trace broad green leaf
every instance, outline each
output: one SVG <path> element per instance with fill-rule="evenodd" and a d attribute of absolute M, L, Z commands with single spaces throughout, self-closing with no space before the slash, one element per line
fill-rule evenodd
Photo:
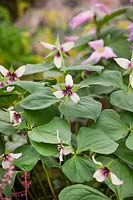
<path fill-rule="evenodd" d="M 33 110 L 37 110 L 44 109 L 60 101 L 60 99 L 58 99 L 53 95 L 52 91 L 48 88 L 44 88 L 43 90 L 39 90 L 39 91 L 32 94 L 28 96 L 22 101 L 21 100 L 21 104 L 20 104 L 24 109 Z"/>
<path fill-rule="evenodd" d="M 84 96 L 86 97 L 81 97 L 79 103 L 76 104 L 73 102 L 72 101 L 66 102 L 61 103 L 59 107 L 58 107 L 60 112 L 62 112 L 60 113 L 66 116 L 75 117 L 88 118 L 92 119 L 96 121 L 96 120 L 98 117 L 101 111 L 101 103 L 99 103 L 99 102 L 92 99 L 88 96 Z"/>
<path fill-rule="evenodd" d="M 37 126 L 42 125 L 46 123 L 47 123 L 52 120 L 53 117 L 58 116 L 59 116 L 59 110 L 58 112 L 57 107 L 53 106 L 51 106 L 45 109 L 37 110 L 26 110 L 25 108 L 24 113 L 24 115 L 27 121 L 34 126 Z"/>
<path fill-rule="evenodd" d="M 62 143 L 69 144 L 70 146 L 71 142 L 71 132 L 69 127 L 66 121 L 62 119 L 58 118 L 55 118 L 47 124 L 40 126 L 39 126 L 35 128 L 31 131 L 28 134 L 29 138 L 33 141 L 38 142 L 49 143 L 54 144 L 58 144 L 57 135 L 57 128 L 59 132 L 59 136 L 62 141 Z"/>
<path fill-rule="evenodd" d="M 54 167 L 59 168 L 61 169 L 61 166 L 59 162 L 56 162 L 58 161 L 54 158 L 50 156 L 41 156 L 41 160 L 44 161 L 45 165 L 46 163 L 47 168 L 51 169 L 49 168 L 56 168 Z"/>
<path fill-rule="evenodd" d="M 110 102 L 111 104 L 120 108 L 128 111 L 133 112 L 133 91 L 125 92 L 127 91 L 120 90 L 119 91 L 113 92 L 110 98 Z"/>
<path fill-rule="evenodd" d="M 113 86 L 115 88 L 125 88 L 122 77 L 121 73 L 117 71 L 105 70 L 107 71 L 105 71 L 99 75 L 100 74 L 93 74 L 88 77 L 81 82 L 80 85 L 83 86 L 98 85 L 109 87 L 109 86 Z"/>
<path fill-rule="evenodd" d="M 30 93 L 37 92 L 40 90 L 44 89 L 45 90 L 44 86 L 45 84 L 46 83 L 42 83 L 30 81 L 17 81 L 15 82 L 11 85 L 16 85 L 22 88 Z"/>
<path fill-rule="evenodd" d="M 47 63 L 42 63 L 38 64 L 27 64 L 26 66 L 26 70 L 24 74 L 24 75 L 28 75 L 42 72 L 47 71 L 55 67 L 53 66 L 52 66 Z"/>
<path fill-rule="evenodd" d="M 133 151 L 133 131 L 131 131 L 131 132 L 126 140 L 126 144 L 127 148 L 128 148 Z"/>
<path fill-rule="evenodd" d="M 79 156 L 73 156 L 73 157 L 66 161 L 63 166 L 62 169 L 64 173 L 70 181 L 78 183 L 87 182 L 91 180 L 92 178 L 93 180 L 93 174 L 95 171 L 95 167 L 92 161 L 87 158 Z"/>
<path fill-rule="evenodd" d="M 18 97 L 18 95 L 11 93 L 11 94 L 8 92 L 1 92 L 0 97 L 0 108 L 8 107 L 14 104 L 13 103 L 15 100 L 16 102 L 16 100 Z"/>
<path fill-rule="evenodd" d="M 31 140 L 30 139 L 31 144 L 33 147 L 40 155 L 45 156 L 51 156 L 58 155 L 58 152 L 57 145 L 53 144 L 49 144 L 43 143 L 35 142 Z"/>
<path fill-rule="evenodd" d="M 125 142 L 126 141 L 121 141 L 119 144 L 119 146 L 114 154 L 118 156 L 120 159 L 129 164 L 133 165 L 133 151 L 132 151 L 126 147 Z"/>
<path fill-rule="evenodd" d="M 88 42 L 92 40 L 95 40 L 96 38 L 96 36 L 94 35 L 84 35 L 86 36 L 81 36 L 75 43 L 75 47 L 74 45 L 75 48 L 80 47 L 84 45 L 87 45 Z"/>
<path fill-rule="evenodd" d="M 114 160 L 111 165 L 111 168 L 110 168 L 112 172 L 116 174 L 120 179 L 124 181 L 124 184 L 120 186 L 115 186 L 111 184 L 111 182 L 108 184 L 111 189 L 112 189 L 115 193 L 117 189 L 117 194 L 119 195 L 119 199 L 123 200 L 124 199 L 127 197 L 133 197 L 133 174 L 131 169 L 124 163 L 117 160 Z"/>
<path fill-rule="evenodd" d="M 133 129 L 133 114 L 132 113 L 128 111 L 125 111 L 120 113 L 121 119 L 122 121 L 126 123 L 129 128 L 129 129 Z"/>
<path fill-rule="evenodd" d="M 76 185 L 69 186 L 65 188 L 60 192 L 59 196 L 59 200 L 69 200 L 67 199 L 72 200 L 110 200 L 109 198 L 97 190 L 89 186 L 80 184 L 76 184 Z"/>
<path fill-rule="evenodd" d="M 94 129 L 83 127 L 79 130 L 77 137 L 77 141 L 78 145 L 77 152 L 78 153 L 89 150 L 93 152 L 95 152 L 103 154 L 110 154 L 114 152 L 117 149 L 118 145 L 117 143 L 116 143 L 107 136 L 102 132 L 98 129 Z"/>
<path fill-rule="evenodd" d="M 9 112 L 6 112 L 2 110 L 0 112 L 0 132 L 6 135 L 10 135 L 14 133 L 15 133 L 15 128 L 14 130 L 13 124 L 10 123 L 10 117 Z"/>
<path fill-rule="evenodd" d="M 20 158 L 15 160 L 14 163 L 15 165 L 19 167 L 23 170 L 27 171 L 31 171 L 34 167 L 40 158 L 39 154 L 29 145 L 23 145 L 25 146 L 18 147 L 15 151 L 15 153 L 22 153 L 22 156 Z"/>
<path fill-rule="evenodd" d="M 79 71 L 86 70 L 91 71 L 95 71 L 99 73 L 104 69 L 104 67 L 99 65 L 93 65 L 95 66 L 89 65 L 80 65 L 76 66 L 71 66 L 63 68 L 61 68 L 61 71 Z"/>
<path fill-rule="evenodd" d="M 98 119 L 95 127 L 100 130 L 106 135 L 112 139 L 112 140 L 116 141 L 120 139 L 125 137 L 126 136 L 128 132 L 128 128 L 125 123 L 121 121 L 119 114 L 115 111 L 110 109 L 107 109 L 103 111 L 100 115 L 99 119 Z"/>

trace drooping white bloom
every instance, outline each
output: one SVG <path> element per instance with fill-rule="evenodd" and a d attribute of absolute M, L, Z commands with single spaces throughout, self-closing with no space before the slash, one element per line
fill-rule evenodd
<path fill-rule="evenodd" d="M 0 156 L 1 159 L 2 157 L 2 167 L 5 169 L 9 168 L 11 165 L 13 160 L 16 159 L 17 159 L 22 156 L 22 153 L 16 153 L 18 154 L 10 153 L 8 154 L 4 154 Z"/>
<path fill-rule="evenodd" d="M 40 43 L 43 47 L 53 51 L 53 52 L 55 51 L 56 53 L 54 57 L 54 63 L 57 68 L 61 68 L 62 66 L 62 58 L 60 54 L 60 51 L 63 51 L 61 52 L 66 53 L 74 47 L 74 42 L 67 42 L 63 44 L 60 45 L 60 47 L 58 47 L 55 45 L 54 45 L 47 43 L 41 41 Z"/>
<path fill-rule="evenodd" d="M 0 71 L 3 76 L 8 78 L 7 83 L 9 84 L 15 81 L 17 79 L 15 78 L 20 78 L 24 73 L 26 69 L 26 66 L 24 65 L 18 68 L 18 69 L 11 73 L 11 72 L 1 65 L 0 66 Z"/>
<path fill-rule="evenodd" d="M 63 160 L 63 155 L 67 155 L 73 152 L 72 147 L 68 146 L 64 146 L 62 143 L 61 139 L 60 138 L 58 128 L 57 130 L 57 134 L 58 148 L 59 156 L 60 164 Z"/>
<path fill-rule="evenodd" d="M 21 115 L 15 111 L 9 111 L 10 115 L 10 122 L 13 123 L 13 126 L 17 126 L 21 123 L 22 119 L 21 120 Z"/>
<path fill-rule="evenodd" d="M 72 76 L 68 74 L 67 76 L 66 74 L 65 81 L 65 87 L 66 89 L 54 92 L 53 94 L 58 98 L 62 98 L 67 95 L 70 97 L 73 102 L 78 103 L 80 101 L 80 97 L 74 92 L 72 90 L 73 85 L 73 81 Z"/>
<path fill-rule="evenodd" d="M 121 58 L 116 58 L 114 59 L 118 65 L 124 69 L 129 69 L 132 65 L 131 61 L 127 60 L 129 59 Z"/>
<path fill-rule="evenodd" d="M 114 185 L 121 185 L 125 182 L 121 180 L 113 173 L 105 166 L 100 162 L 97 162 L 95 159 L 94 154 L 92 157 L 93 162 L 101 167 L 93 174 L 93 176 L 98 182 L 102 182 L 106 180 L 107 177 L 110 177 L 111 180 Z"/>

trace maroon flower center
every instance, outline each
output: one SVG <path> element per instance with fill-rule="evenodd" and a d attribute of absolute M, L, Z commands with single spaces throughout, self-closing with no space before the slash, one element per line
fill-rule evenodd
<path fill-rule="evenodd" d="M 108 176 L 110 171 L 109 170 L 107 167 L 103 167 L 102 169 L 101 167 L 103 175 L 106 177 Z"/>
<path fill-rule="evenodd" d="M 71 88 L 73 87 L 67 86 L 65 91 L 64 89 L 63 92 L 64 96 L 69 95 L 67 96 L 71 96 L 73 93 L 71 90 Z"/>
<path fill-rule="evenodd" d="M 17 75 L 13 72 L 14 73 L 8 72 L 7 75 L 8 78 L 9 76 L 9 80 L 12 82 L 16 80 L 14 79 L 17 78 Z"/>
<path fill-rule="evenodd" d="M 19 122 L 20 117 L 21 118 L 20 114 L 15 112 L 14 115 L 14 119 L 18 124 Z"/>

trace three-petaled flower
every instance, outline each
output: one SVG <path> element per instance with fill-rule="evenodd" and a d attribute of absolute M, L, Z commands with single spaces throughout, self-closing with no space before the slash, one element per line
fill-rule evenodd
<path fill-rule="evenodd" d="M 80 97 L 74 92 L 72 91 L 73 85 L 73 80 L 71 75 L 69 73 L 67 76 L 66 74 L 65 81 L 65 89 L 58 91 L 54 92 L 53 94 L 58 98 L 62 98 L 66 96 L 67 95 L 70 97 L 73 102 L 78 103 L 80 101 Z"/>
<path fill-rule="evenodd" d="M 103 39 L 101 39 L 99 40 L 91 41 L 88 43 L 90 47 L 94 49 L 95 50 L 86 60 L 81 63 L 84 64 L 89 64 L 87 63 L 92 62 L 94 61 L 95 63 L 99 62 L 101 58 L 106 58 L 104 59 L 112 58 L 116 57 L 116 54 L 114 53 L 112 48 L 107 46 L 104 46 L 104 42 Z"/>
<path fill-rule="evenodd" d="M 73 152 L 73 151 L 72 147 L 68 146 L 64 146 L 62 143 L 62 141 L 59 136 L 59 132 L 57 128 L 57 133 L 58 147 L 59 156 L 60 164 L 63 160 L 63 155 L 67 155 Z"/>
<path fill-rule="evenodd" d="M 112 172 L 105 166 L 100 162 L 96 161 L 94 155 L 92 157 L 93 162 L 101 167 L 93 174 L 93 176 L 98 182 L 102 182 L 106 180 L 107 177 L 111 177 L 110 178 L 112 182 L 112 184 L 117 185 L 121 185 L 125 182 L 121 180 Z"/>
<path fill-rule="evenodd" d="M 15 159 L 17 159 L 22 156 L 22 153 L 16 153 L 18 154 L 11 153 L 7 153 L 9 154 L 4 154 L 0 156 L 1 159 L 2 157 L 2 167 L 5 169 L 9 168 L 12 164 L 12 161 Z"/>
<path fill-rule="evenodd" d="M 63 60 L 60 52 L 63 52 L 65 54 L 74 47 L 74 42 L 67 42 L 63 44 L 53 45 L 48 43 L 42 42 L 40 42 L 43 47 L 53 51 L 54 53 L 55 51 L 54 59 L 54 63 L 57 68 L 61 68 L 62 66 L 62 64 Z"/>
<path fill-rule="evenodd" d="M 10 115 L 10 122 L 13 123 L 13 126 L 17 126 L 21 123 L 22 119 L 21 120 L 21 115 L 15 111 L 9 111 Z"/>
<path fill-rule="evenodd" d="M 118 65 L 122 68 L 127 70 L 129 69 L 133 70 L 131 68 L 133 67 L 132 62 L 129 60 L 125 58 L 116 58 L 114 59 Z M 132 70 L 129 76 L 129 83 L 133 89 L 133 72 Z"/>
<path fill-rule="evenodd" d="M 8 78 L 9 79 L 5 82 L 8 84 L 9 84 L 15 81 L 16 79 L 21 77 L 24 73 L 26 69 L 26 66 L 24 65 L 20 67 L 16 70 L 13 72 L 11 72 L 1 65 L 0 66 L 0 71 L 3 76 Z"/>

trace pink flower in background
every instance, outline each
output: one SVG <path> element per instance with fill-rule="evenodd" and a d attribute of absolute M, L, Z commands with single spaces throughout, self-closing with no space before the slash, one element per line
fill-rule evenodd
<path fill-rule="evenodd" d="M 22 119 L 21 120 L 21 115 L 15 111 L 9 111 L 10 115 L 10 122 L 13 123 L 13 126 L 17 126 L 21 123 Z"/>
<path fill-rule="evenodd" d="M 67 94 L 69 96 L 74 103 L 78 103 L 80 101 L 80 97 L 74 92 L 72 90 L 73 85 L 73 81 L 72 76 L 68 74 L 67 76 L 66 74 L 65 81 L 65 87 L 66 89 L 54 92 L 53 94 L 58 98 L 62 98 L 66 96 Z"/>
<path fill-rule="evenodd" d="M 86 64 L 90 62 L 94 62 L 93 61 L 96 63 L 99 62 L 101 58 L 105 58 L 106 59 L 116 57 L 116 54 L 114 53 L 112 48 L 107 46 L 104 46 L 104 42 L 103 39 L 98 40 L 92 41 L 88 43 L 90 47 L 94 49 L 94 51 L 90 56 L 90 57 L 86 59 L 86 60 L 82 62 L 82 64 Z"/>
<path fill-rule="evenodd" d="M 65 39 L 65 41 L 70 42 L 75 42 L 80 38 L 77 36 L 66 36 Z"/>
<path fill-rule="evenodd" d="M 8 84 L 9 84 L 15 81 L 16 79 L 21 77 L 24 73 L 26 69 L 26 66 L 24 65 L 20 67 L 12 73 L 4 67 L 1 65 L 0 66 L 0 71 L 3 76 L 8 78 L 7 83 Z"/>
<path fill-rule="evenodd" d="M 102 182 L 106 180 L 107 177 L 111 177 L 110 178 L 112 182 L 112 184 L 117 185 L 122 185 L 124 182 L 121 180 L 113 173 L 105 166 L 100 162 L 97 162 L 95 159 L 94 154 L 92 157 L 93 162 L 101 167 L 93 174 L 93 176 L 98 182 Z"/>
<path fill-rule="evenodd" d="M 57 133 L 58 147 L 59 156 L 60 164 L 63 160 L 63 155 L 67 155 L 73 152 L 73 151 L 72 147 L 68 146 L 65 146 L 63 145 L 61 140 L 59 136 L 59 131 L 57 128 Z"/>
<path fill-rule="evenodd" d="M 132 67 L 132 64 L 130 60 L 123 58 L 116 58 L 114 59 L 118 65 L 124 69 L 128 69 Z M 129 82 L 132 88 L 133 88 L 133 70 L 129 76 Z"/>
<path fill-rule="evenodd" d="M 9 168 L 11 166 L 12 162 L 14 159 L 19 159 L 17 158 L 21 157 L 22 153 L 13 154 L 15 153 L 10 153 L 8 154 L 4 154 L 0 156 L 1 159 L 2 157 L 2 167 L 5 169 Z"/>
<path fill-rule="evenodd" d="M 131 42 L 133 41 L 133 23 L 131 23 L 128 28 L 129 30 L 129 34 L 130 32 L 129 36 L 128 41 Z"/>
<path fill-rule="evenodd" d="M 74 17 L 72 19 L 69 23 L 69 26 L 73 29 L 80 25 L 81 24 L 87 21 L 91 21 L 92 20 L 94 16 L 94 12 L 90 10 L 89 10 L 82 12 L 77 15 Z"/>
<path fill-rule="evenodd" d="M 55 45 L 49 44 L 50 43 L 40 42 L 43 47 L 53 51 L 54 53 L 55 51 L 54 62 L 54 63 L 57 68 L 61 68 L 62 66 L 62 58 L 60 54 L 59 50 L 61 50 L 63 53 L 66 53 L 74 47 L 74 42 L 69 42 L 62 44 L 61 44 L 60 48 Z"/>
<path fill-rule="evenodd" d="M 102 3 L 96 3 L 94 6 L 94 12 L 96 9 L 96 12 L 98 12 L 97 9 L 102 12 L 104 13 L 102 14 L 109 14 L 110 12 L 109 8 L 104 4 Z M 100 13 L 99 12 L 99 14 L 100 14 Z"/>

